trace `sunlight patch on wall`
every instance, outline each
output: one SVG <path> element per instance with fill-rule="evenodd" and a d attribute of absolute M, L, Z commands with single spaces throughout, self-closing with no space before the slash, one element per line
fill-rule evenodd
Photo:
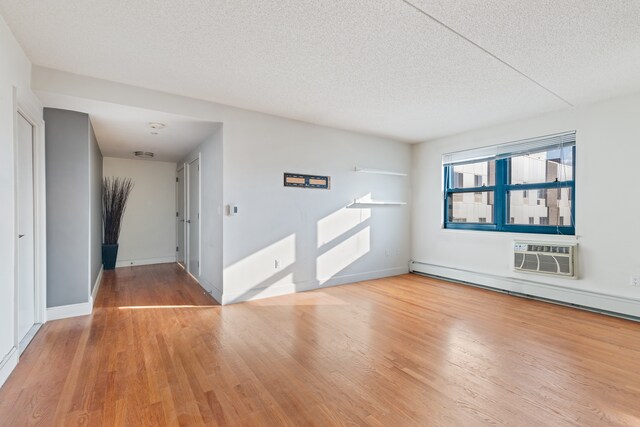
<path fill-rule="evenodd" d="M 318 221 L 317 228 L 317 237 L 318 243 L 317 247 L 319 248 L 335 239 L 351 229 L 371 218 L 371 209 L 367 208 L 363 209 L 348 209 L 345 207 L 330 214 Z M 365 200 L 370 200 L 371 195 L 369 194 L 361 198 Z"/>
<path fill-rule="evenodd" d="M 324 284 L 343 270 L 370 251 L 370 225 L 338 244 L 326 252 L 318 256 L 317 261 L 317 275 L 320 285 Z"/>
<path fill-rule="evenodd" d="M 246 257 L 225 269 L 225 276 L 231 277 L 242 278 L 242 282 L 246 285 L 245 289 L 256 287 L 270 286 L 285 281 L 291 282 L 291 279 L 270 280 L 276 274 L 293 265 L 296 260 L 296 250 L 295 233 L 290 235 L 272 244 L 254 252 Z"/>

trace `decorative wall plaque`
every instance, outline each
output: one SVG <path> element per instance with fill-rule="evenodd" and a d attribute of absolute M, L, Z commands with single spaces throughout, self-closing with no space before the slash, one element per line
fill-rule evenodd
<path fill-rule="evenodd" d="M 284 173 L 284 186 L 289 187 L 311 188 L 324 189 L 330 189 L 330 177 L 328 176 L 307 175 L 303 174 Z"/>

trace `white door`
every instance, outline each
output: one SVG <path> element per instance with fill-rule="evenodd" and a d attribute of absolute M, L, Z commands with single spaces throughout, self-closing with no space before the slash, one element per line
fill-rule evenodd
<path fill-rule="evenodd" d="M 200 211 L 199 188 L 200 181 L 199 158 L 189 164 L 188 171 L 188 212 L 187 216 L 188 250 L 188 270 L 194 277 L 200 277 L 199 270 L 200 253 L 199 248 L 199 217 Z"/>
<path fill-rule="evenodd" d="M 35 295 L 34 232 L 34 191 L 33 156 L 34 128 L 22 115 L 18 114 L 17 174 L 17 209 L 17 236 L 18 240 L 17 261 L 17 269 L 18 333 L 19 342 L 24 339 L 35 324 Z"/>
<path fill-rule="evenodd" d="M 181 168 L 177 173 L 176 182 L 177 205 L 176 210 L 176 231 L 177 262 L 184 267 L 186 267 L 185 260 L 185 224 L 186 226 L 185 217 L 185 169 Z"/>

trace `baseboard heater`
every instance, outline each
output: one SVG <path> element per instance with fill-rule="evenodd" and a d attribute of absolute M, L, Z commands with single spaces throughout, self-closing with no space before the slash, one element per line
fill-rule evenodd
<path fill-rule="evenodd" d="M 410 270 L 410 273 L 418 275 L 442 280 L 450 282 L 474 287 L 522 298 L 544 302 L 582 310 L 633 321 L 640 322 L 640 317 L 625 314 L 582 305 L 537 296 L 503 289 L 455 279 L 443 276 L 425 273 L 414 270 Z"/>

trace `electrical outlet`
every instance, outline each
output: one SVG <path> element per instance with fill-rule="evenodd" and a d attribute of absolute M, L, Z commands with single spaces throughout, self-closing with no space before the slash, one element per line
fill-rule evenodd
<path fill-rule="evenodd" d="M 631 286 L 636 287 L 640 287 L 640 275 L 632 275 L 631 278 Z"/>

